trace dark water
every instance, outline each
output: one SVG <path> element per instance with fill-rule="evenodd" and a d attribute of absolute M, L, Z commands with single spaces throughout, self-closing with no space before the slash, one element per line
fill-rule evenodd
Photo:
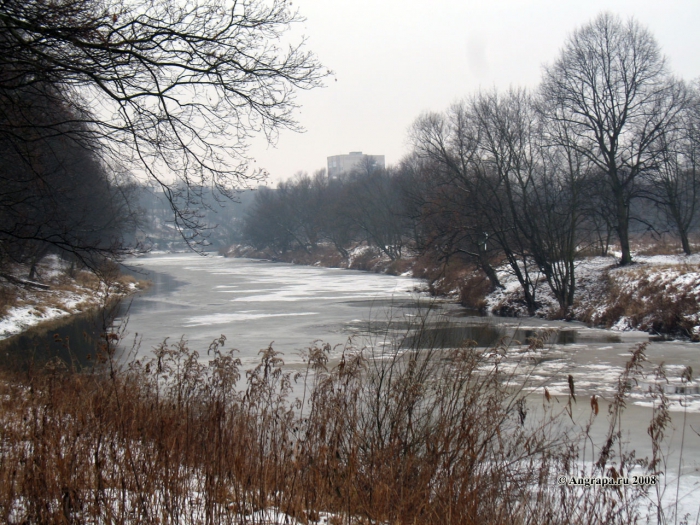
<path fill-rule="evenodd" d="M 422 329 L 418 335 L 408 335 L 403 346 L 415 348 L 449 348 L 469 344 L 475 344 L 479 347 L 487 347 L 499 345 L 511 346 L 530 343 L 533 338 L 542 339 L 545 344 L 569 345 L 578 343 L 583 341 L 601 343 L 621 343 L 621 338 L 619 334 L 607 333 L 600 333 L 586 339 L 577 329 L 564 329 L 555 331 L 545 338 L 540 330 L 515 328 L 515 330 L 508 330 L 503 326 L 496 323 L 475 323 L 470 325 L 460 325 L 456 324 L 433 328 L 429 327 Z"/>
<path fill-rule="evenodd" d="M 0 352 L 4 367 L 16 370 L 25 370 L 33 366 L 44 366 L 48 361 L 58 358 L 65 363 L 78 368 L 90 366 L 104 341 L 104 334 L 116 312 L 94 310 L 64 319 L 59 319 L 30 329 L 25 332 L 0 341 Z"/>

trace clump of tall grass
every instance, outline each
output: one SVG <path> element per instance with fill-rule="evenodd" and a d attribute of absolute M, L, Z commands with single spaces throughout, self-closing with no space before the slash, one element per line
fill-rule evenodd
<path fill-rule="evenodd" d="M 700 301 L 696 292 L 696 278 L 697 268 L 678 264 L 680 265 L 657 266 L 654 273 L 647 268 L 618 269 L 614 274 L 605 274 L 604 285 L 604 293 L 600 301 L 590 305 L 589 309 L 582 316 L 586 322 L 610 327 L 624 318 L 629 327 L 658 334 L 669 334 L 696 339 L 697 314 L 700 310 Z"/>
<path fill-rule="evenodd" d="M 304 353 L 307 366 L 302 373 L 286 370 L 280 355 L 271 347 L 261 350 L 259 365 L 244 372 L 234 350 L 224 350 L 225 337 L 214 340 L 204 356 L 189 348 L 186 340 L 161 344 L 150 358 L 119 362 L 113 357 L 118 336 L 106 336 L 93 367 L 79 371 L 57 360 L 19 374 L 4 373 L 0 386 L 0 522 L 12 523 L 264 523 L 262 511 L 277 510 L 291 522 L 316 523 L 323 512 L 335 523 L 443 523 L 447 524 L 530 523 L 631 523 L 639 518 L 642 487 L 574 489 L 556 484 L 556 475 L 585 475 L 579 455 L 586 438 L 573 427 L 565 408 L 558 412 L 539 394 L 531 400 L 513 371 L 502 366 L 507 344 L 484 350 L 467 343 L 455 349 L 404 348 L 400 343 L 361 349 L 349 344 L 331 367 L 329 345 L 314 345 Z M 587 475 L 608 475 L 613 464 L 617 475 L 626 475 L 626 466 L 614 452 L 618 428 L 612 426 L 604 454 Z M 538 351 L 546 338 L 531 340 L 530 351 Z M 624 409 L 623 387 L 614 403 Z M 533 403 L 546 406 L 536 418 Z M 663 419 L 658 419 L 656 433 L 663 435 Z M 635 371 L 641 350 L 627 376 Z"/>

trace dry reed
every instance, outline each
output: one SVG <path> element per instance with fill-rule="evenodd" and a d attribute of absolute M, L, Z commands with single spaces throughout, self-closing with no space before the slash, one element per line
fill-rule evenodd
<path fill-rule="evenodd" d="M 556 484 L 556 474 L 583 474 L 579 453 L 586 437 L 575 430 L 565 409 L 557 413 L 548 397 L 541 415 L 535 418 L 522 383 L 501 365 L 507 345 L 482 350 L 468 343 L 456 349 L 403 348 L 400 344 L 361 349 L 347 346 L 336 366 L 329 367 L 330 346 L 318 345 L 306 350 L 306 372 L 297 375 L 285 369 L 280 356 L 271 347 L 261 351 L 258 367 L 244 372 L 234 350 L 224 351 L 224 336 L 214 341 L 203 357 L 182 341 L 160 345 L 151 358 L 120 364 L 114 359 L 117 336 L 106 336 L 93 367 L 79 371 L 58 360 L 16 375 L 6 371 L 0 385 L 0 521 L 7 523 L 264 523 L 262 511 L 276 509 L 298 523 L 316 523 L 322 513 L 330 513 L 331 522 L 366 524 L 463 524 L 632 523 L 641 516 L 638 501 L 644 488 L 577 490 Z M 588 475 L 603 475 L 614 463 L 620 476 L 627 467 L 612 447 L 619 429 L 611 425 L 610 445 Z M 640 348 L 626 374 L 634 374 L 644 350 Z M 656 417 L 655 433 L 663 437 L 664 418 Z M 622 387 L 614 403 L 622 411 L 625 392 Z M 542 347 L 545 337 L 530 341 L 531 351 Z"/>

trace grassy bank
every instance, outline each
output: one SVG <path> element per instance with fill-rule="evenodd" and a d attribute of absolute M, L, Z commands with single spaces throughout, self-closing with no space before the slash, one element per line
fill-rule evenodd
<path fill-rule="evenodd" d="M 307 251 L 302 249 L 291 250 L 281 253 L 276 253 L 266 250 L 258 250 L 252 247 L 244 245 L 234 245 L 219 252 L 223 255 L 229 257 L 239 257 L 270 260 L 277 262 L 334 268 L 342 268 L 394 275 L 399 275 L 411 272 L 415 260 L 414 256 L 393 260 L 373 247 L 363 245 L 359 245 L 348 251 L 348 257 L 343 257 L 333 246 L 319 245 Z"/>
<path fill-rule="evenodd" d="M 620 442 L 619 416 L 624 409 L 627 385 L 642 374 L 644 346 L 634 349 L 606 415 L 592 399 L 589 414 L 580 424 L 572 419 L 573 394 L 555 401 L 540 384 L 532 395 L 516 378 L 516 371 L 500 366 L 507 346 L 479 349 L 467 345 L 449 350 L 401 349 L 399 341 L 377 350 L 347 347 L 338 365 L 328 368 L 328 346 L 311 347 L 303 355 L 308 366 L 300 372 L 289 372 L 273 348 L 264 349 L 258 367 L 243 371 L 234 351 L 223 351 L 224 338 L 218 339 L 201 356 L 184 342 L 158 348 L 152 357 L 115 363 L 115 338 L 104 338 L 94 367 L 79 372 L 60 360 L 20 373 L 3 372 L 0 384 L 0 521 L 7 523 L 256 523 L 345 524 L 634 523 L 651 513 L 665 519 L 653 486 L 593 487 L 586 489 L 557 484 L 557 475 L 625 477 L 633 473 L 659 476 L 662 472 L 661 456 L 640 460 Z M 660 404 L 650 423 L 652 449 L 660 450 L 669 421 L 662 388 L 654 394 Z M 595 419 L 608 417 L 610 428 L 605 442 L 593 444 L 588 430 Z M 535 356 L 542 348 L 547 336 L 532 339 L 527 351 Z M 533 366 L 527 358 L 518 367 Z"/>

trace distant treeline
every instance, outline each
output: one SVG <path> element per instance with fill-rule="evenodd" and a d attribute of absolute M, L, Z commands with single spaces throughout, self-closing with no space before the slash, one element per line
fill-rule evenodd
<path fill-rule="evenodd" d="M 412 235 L 418 233 L 416 221 L 408 210 L 411 205 L 405 185 L 410 183 L 403 171 L 391 168 L 386 170 L 367 165 L 367 169 L 358 169 L 337 178 L 328 178 L 323 169 L 310 178 L 307 174 L 299 174 L 291 181 L 280 183 L 276 189 L 263 188 L 259 189 L 246 217 L 243 234 L 245 241 L 260 249 L 268 249 L 277 254 L 291 250 L 302 249 L 310 253 L 319 243 L 331 243 L 345 259 L 351 247 L 362 241 L 377 248 L 392 260 L 400 258 L 405 252 L 407 246 L 415 246 L 419 241 Z"/>
<path fill-rule="evenodd" d="M 668 72 L 655 39 L 634 21 L 625 22 L 605 13 L 570 36 L 558 60 L 545 70 L 541 85 L 534 91 L 518 89 L 479 92 L 443 112 L 420 115 L 409 132 L 413 151 L 395 167 L 380 171 L 366 166 L 333 180 L 318 172 L 314 177 L 301 175 L 273 190 L 260 191 L 245 223 L 245 239 L 252 245 L 278 252 L 299 248 L 309 250 L 320 243 L 332 243 L 345 258 L 354 244 L 365 241 L 393 259 L 401 257 L 408 249 L 433 253 L 443 259 L 460 256 L 484 271 L 494 287 L 500 286 L 494 266 L 506 261 L 520 283 L 528 310 L 535 311 L 537 280 L 545 279 L 565 314 L 572 305 L 575 287 L 575 259 L 583 253 L 607 254 L 611 242 L 620 246 L 622 265 L 631 263 L 630 230 L 637 228 L 676 234 L 686 254 L 691 254 L 689 235 L 696 227 L 700 179 L 697 168 L 700 145 L 700 116 L 698 88 L 675 78 Z"/>
<path fill-rule="evenodd" d="M 218 249 L 227 247 L 234 243 L 242 243 L 242 233 L 245 211 L 254 200 L 255 190 L 242 190 L 233 194 L 235 199 L 223 198 L 210 188 L 192 185 L 189 189 L 190 206 L 179 205 L 177 211 L 187 215 L 188 222 L 198 224 L 197 228 L 178 228 L 174 221 L 172 205 L 162 188 L 152 184 L 139 184 L 137 201 L 139 213 L 139 222 L 134 234 L 136 243 L 144 250 L 188 250 L 192 246 L 201 250 Z M 181 187 L 174 186 L 176 191 Z M 187 188 L 182 188 L 183 194 Z"/>

